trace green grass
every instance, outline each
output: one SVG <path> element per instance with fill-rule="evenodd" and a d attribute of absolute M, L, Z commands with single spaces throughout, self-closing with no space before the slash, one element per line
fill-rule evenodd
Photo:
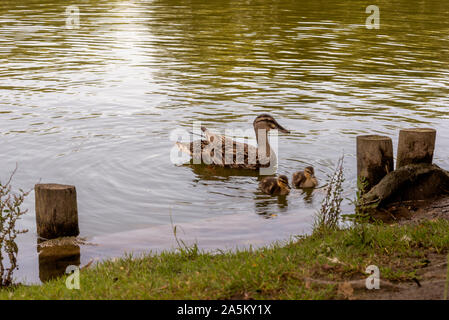
<path fill-rule="evenodd" d="M 282 246 L 278 245 L 260 249 L 213 254 L 203 253 L 197 250 L 184 250 L 140 257 L 127 256 L 115 261 L 107 261 L 82 271 L 80 277 L 81 290 L 68 290 L 65 285 L 65 277 L 53 280 L 40 286 L 18 286 L 14 288 L 0 290 L 0 299 L 235 299 L 326 299 L 341 298 L 338 294 L 338 283 L 352 279 L 364 279 L 368 276 L 364 272 L 367 266 L 373 264 L 379 266 L 381 280 L 398 281 L 410 281 L 416 277 L 416 271 L 423 266 L 426 256 L 430 252 L 446 254 L 449 248 L 449 222 L 445 220 L 423 222 L 418 225 L 367 225 L 299 238 Z M 324 284 L 313 279 L 325 280 L 330 283 Z"/>

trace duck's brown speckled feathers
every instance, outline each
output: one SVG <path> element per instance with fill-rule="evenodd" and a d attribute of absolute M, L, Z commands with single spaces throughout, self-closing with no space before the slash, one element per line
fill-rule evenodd
<path fill-rule="evenodd" d="M 203 159 L 210 158 L 213 165 L 223 167 L 234 169 L 248 169 L 255 170 L 262 167 L 269 167 L 269 163 L 267 164 L 261 164 L 258 159 L 258 155 L 256 152 L 256 164 L 248 163 L 249 153 L 249 148 L 255 148 L 252 146 L 247 145 L 249 144 L 245 144 L 238 149 L 238 144 L 243 144 L 233 141 L 233 153 L 226 153 L 229 158 L 225 163 L 224 153 L 225 155 L 225 146 L 223 141 L 222 148 L 222 154 L 217 156 L 214 148 L 211 148 L 208 153 L 207 148 L 211 143 L 207 140 L 198 140 L 188 144 L 188 153 L 193 155 L 194 151 L 194 143 L 201 143 L 201 154 Z M 237 150 L 244 150 L 243 151 L 243 161 L 237 162 Z M 184 146 L 184 150 L 186 149 Z"/>
<path fill-rule="evenodd" d="M 205 139 L 187 143 L 176 142 L 179 149 L 193 156 L 196 148 L 201 154 L 201 158 L 204 163 L 216 166 L 225 167 L 235 169 L 244 169 L 257 170 L 255 169 L 270 167 L 271 157 L 263 159 L 259 158 L 258 147 L 243 143 L 237 142 L 230 138 L 222 135 L 211 132 L 204 127 L 201 127 Z M 267 114 L 261 114 L 254 121 L 253 126 L 257 136 L 258 129 L 272 130 L 276 129 L 287 134 L 289 131 L 284 128 L 271 116 Z M 271 150 L 268 144 L 268 139 L 266 139 L 266 148 L 261 150 Z M 217 153 L 217 148 L 222 151 Z M 250 155 L 255 158 L 250 159 Z M 194 145 L 200 143 L 200 145 Z"/>
<path fill-rule="evenodd" d="M 299 171 L 294 173 L 292 177 L 292 183 L 294 187 L 301 188 L 313 188 L 317 186 L 318 182 L 314 175 L 314 168 L 310 166 L 307 166 L 304 171 Z"/>
<path fill-rule="evenodd" d="M 306 179 L 303 171 L 297 171 L 299 172 L 295 172 L 292 177 L 292 185 L 296 187 L 299 187 L 305 180 Z"/>
<path fill-rule="evenodd" d="M 282 175 L 277 178 L 275 177 L 267 177 L 260 181 L 259 186 L 260 189 L 265 193 L 272 195 L 285 195 L 289 193 L 290 192 L 290 188 L 288 184 L 288 179 L 286 176 Z"/>

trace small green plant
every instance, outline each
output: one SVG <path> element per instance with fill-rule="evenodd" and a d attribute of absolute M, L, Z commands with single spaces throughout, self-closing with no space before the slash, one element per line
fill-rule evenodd
<path fill-rule="evenodd" d="M 343 220 L 351 223 L 350 231 L 352 244 L 359 245 L 363 247 L 368 246 L 372 246 L 373 244 L 372 234 L 368 230 L 370 222 L 380 223 L 373 219 L 371 213 L 373 209 L 378 205 L 375 203 L 367 204 L 363 202 L 363 196 L 368 190 L 368 182 L 366 178 L 360 177 L 357 181 L 357 187 L 356 196 L 354 200 L 348 199 L 354 206 L 354 213 L 350 214 L 342 215 Z"/>
<path fill-rule="evenodd" d="M 13 177 L 17 169 L 17 166 L 5 184 L 0 182 L 0 288 L 12 285 L 14 271 L 17 267 L 17 261 L 18 247 L 16 241 L 16 237 L 20 234 L 25 233 L 29 230 L 18 230 L 16 227 L 17 220 L 29 210 L 22 210 L 21 207 L 25 198 L 29 193 L 19 189 L 19 193 L 13 193 L 11 183 Z M 8 258 L 9 262 L 7 264 L 4 258 Z"/>
<path fill-rule="evenodd" d="M 341 212 L 341 204 L 343 200 L 342 191 L 343 193 L 342 183 L 344 182 L 343 161 L 344 157 L 342 156 L 338 161 L 333 174 L 328 176 L 328 185 L 325 197 L 322 202 L 320 210 L 316 213 L 313 229 L 314 233 L 322 233 L 331 230 L 338 229 Z"/>
<path fill-rule="evenodd" d="M 178 228 L 175 224 L 174 226 L 172 218 L 170 211 L 170 218 L 174 236 L 175 240 L 178 245 L 178 249 L 182 256 L 184 256 L 190 259 L 191 258 L 196 258 L 199 254 L 199 249 L 197 243 L 192 244 L 194 245 L 189 246 L 181 239 L 178 238 L 177 233 Z"/>
<path fill-rule="evenodd" d="M 359 177 L 357 180 L 357 188 L 355 200 L 349 199 L 347 200 L 354 205 L 354 214 L 346 214 L 341 217 L 346 221 L 351 221 L 354 225 L 366 223 L 370 221 L 370 210 L 375 207 L 375 204 L 367 205 L 363 204 L 363 196 L 366 192 L 368 184 L 368 181 L 363 177 Z"/>
<path fill-rule="evenodd" d="M 182 255 L 188 258 L 196 258 L 199 254 L 199 249 L 197 243 L 192 244 L 194 245 L 188 246 L 181 238 L 180 240 L 177 236 L 177 226 L 174 226 L 173 229 L 175 239 L 178 245 L 178 249 Z"/>

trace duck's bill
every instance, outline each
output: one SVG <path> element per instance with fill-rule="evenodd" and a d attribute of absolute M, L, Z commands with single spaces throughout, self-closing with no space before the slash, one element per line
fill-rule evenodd
<path fill-rule="evenodd" d="M 277 126 L 278 131 L 282 132 L 283 133 L 289 134 L 291 132 L 280 125 L 278 123 Z"/>
<path fill-rule="evenodd" d="M 282 126 L 275 120 L 273 119 L 277 130 L 283 133 L 290 133 L 290 131 L 286 129 Z"/>

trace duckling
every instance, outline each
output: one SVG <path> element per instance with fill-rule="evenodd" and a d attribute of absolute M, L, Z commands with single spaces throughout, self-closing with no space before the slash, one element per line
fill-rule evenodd
<path fill-rule="evenodd" d="M 309 166 L 304 169 L 304 171 L 299 171 L 294 173 L 292 179 L 292 183 L 295 187 L 300 188 L 315 188 L 318 184 L 318 182 L 314 174 L 314 168 L 311 166 Z"/>
<path fill-rule="evenodd" d="M 259 188 L 265 193 L 273 195 L 287 195 L 290 191 L 290 187 L 289 185 L 287 176 L 281 174 L 278 178 L 274 177 L 267 177 L 262 180 L 259 184 Z"/>

